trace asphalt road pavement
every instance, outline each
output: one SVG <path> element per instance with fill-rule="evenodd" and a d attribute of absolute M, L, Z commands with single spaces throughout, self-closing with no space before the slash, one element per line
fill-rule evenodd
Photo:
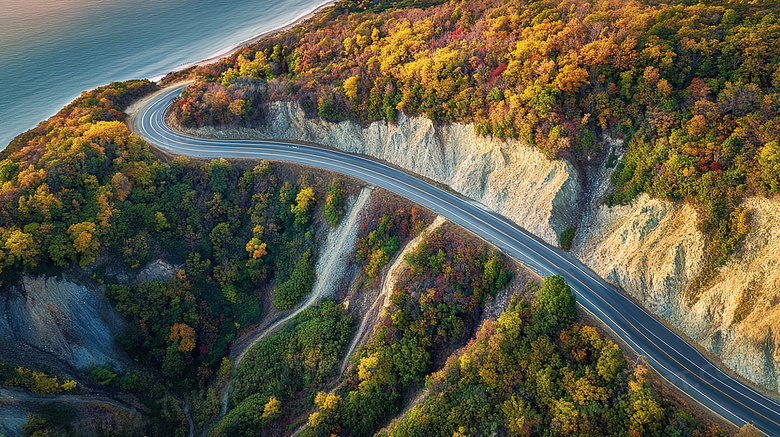
<path fill-rule="evenodd" d="M 770 436 L 780 436 L 780 403 L 760 393 L 721 370 L 694 347 L 652 316 L 645 310 L 618 292 L 591 270 L 569 254 L 546 243 L 521 227 L 477 202 L 445 190 L 399 169 L 368 158 L 331 149 L 277 141 L 225 140 L 195 138 L 171 130 L 165 123 L 165 112 L 174 98 L 178 96 L 183 86 L 176 86 L 158 94 L 137 111 L 132 127 L 135 132 L 160 148 L 172 153 L 196 157 L 248 158 L 290 162 L 320 168 L 347 175 L 393 192 L 433 211 L 476 234 L 542 276 L 561 274 L 575 292 L 579 304 L 599 319 L 618 335 L 666 379 L 705 407 L 739 427 L 749 422 Z"/>

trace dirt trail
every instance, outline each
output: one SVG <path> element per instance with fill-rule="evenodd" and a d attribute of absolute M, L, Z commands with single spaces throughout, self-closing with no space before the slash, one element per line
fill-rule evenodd
<path fill-rule="evenodd" d="M 246 352 L 260 340 L 276 330 L 308 307 L 334 292 L 344 273 L 345 257 L 353 250 L 359 225 L 359 216 L 370 198 L 372 187 L 362 188 L 358 196 L 351 201 L 345 219 L 337 228 L 330 232 L 325 243 L 321 249 L 321 254 L 316 264 L 317 278 L 312 291 L 304 302 L 299 305 L 294 311 L 266 328 L 258 331 L 254 337 L 244 340 L 242 344 L 235 344 L 230 356 L 234 369 L 238 367 Z"/>
<path fill-rule="evenodd" d="M 430 388 L 426 387 L 419 392 L 409 403 L 395 418 L 400 419 L 402 418 L 420 403 L 423 402 L 430 392 Z"/>
<path fill-rule="evenodd" d="M 302 311 L 333 293 L 343 277 L 345 270 L 345 257 L 353 250 L 360 224 L 359 219 L 361 213 L 370 199 L 373 187 L 364 187 L 359 195 L 351 200 L 345 218 L 337 228 L 330 232 L 324 245 L 316 265 L 317 278 L 312 291 L 304 302 L 299 305 L 293 312 L 263 329 L 257 331 L 255 335 L 235 344 L 230 357 L 234 369 L 237 369 L 247 351 L 258 342 L 282 326 Z M 223 395 L 220 417 L 224 416 L 227 412 L 230 388 Z M 202 435 L 207 435 L 209 429 L 205 429 Z"/>
<path fill-rule="evenodd" d="M 359 329 L 355 334 L 341 364 L 340 373 L 343 374 L 348 364 L 349 357 L 364 337 L 369 326 L 379 318 L 382 312 L 389 305 L 389 297 L 392 292 L 393 286 L 406 267 L 404 260 L 404 255 L 415 249 L 423 239 L 432 232 L 444 224 L 447 220 L 442 216 L 437 216 L 431 224 L 416 237 L 407 243 L 401 252 L 395 256 L 393 263 L 387 271 L 382 283 L 380 292 L 375 299 L 370 308 L 363 316 Z M 378 304 L 382 301 L 381 308 Z"/>

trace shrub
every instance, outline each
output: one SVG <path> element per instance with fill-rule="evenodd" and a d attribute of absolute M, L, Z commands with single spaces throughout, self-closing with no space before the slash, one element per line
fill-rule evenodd
<path fill-rule="evenodd" d="M 576 230 L 574 227 L 569 227 L 560 235 L 559 239 L 561 248 L 567 251 L 571 248 L 575 234 Z"/>

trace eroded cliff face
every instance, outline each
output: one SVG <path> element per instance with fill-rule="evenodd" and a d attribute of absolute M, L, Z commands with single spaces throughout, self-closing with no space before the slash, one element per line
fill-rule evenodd
<path fill-rule="evenodd" d="M 777 371 L 780 363 L 780 286 L 780 201 L 761 198 L 750 198 L 742 205 L 752 211 L 751 230 L 738 250 L 707 285 L 698 289 L 694 295 L 685 292 L 687 287 L 704 266 L 704 237 L 696 228 L 696 212 L 688 205 L 655 200 L 643 195 L 629 205 L 609 208 L 602 205 L 584 226 L 587 232 L 580 235 L 575 245 L 575 254 L 586 264 L 607 280 L 621 287 L 655 313 L 670 322 L 710 352 L 720 357 L 726 365 L 754 382 L 776 390 L 780 387 L 780 376 Z"/>
<path fill-rule="evenodd" d="M 549 160 L 541 153 L 516 141 L 500 141 L 476 136 L 472 126 L 457 124 L 437 126 L 427 119 L 400 117 L 398 124 L 374 123 L 366 128 L 351 122 L 334 123 L 307 119 L 296 103 L 278 102 L 271 105 L 267 124 L 256 130 L 201 130 L 190 133 L 207 136 L 293 139 L 327 145 L 351 152 L 370 155 L 443 183 L 505 215 L 551 244 L 557 245 L 557 235 L 570 225 L 578 228 L 572 251 L 578 258 L 611 283 L 622 288 L 658 316 L 668 321 L 743 376 L 772 389 L 780 388 L 780 294 L 780 201 L 755 198 L 747 200 L 743 206 L 753 210 L 750 234 L 714 279 L 697 292 L 696 299 L 686 296 L 686 290 L 704 267 L 705 238 L 696 228 L 697 217 L 693 206 L 659 200 L 643 195 L 627 206 L 606 207 L 601 202 L 610 188 L 609 177 L 611 170 L 603 166 L 592 173 L 586 186 L 581 187 L 576 171 L 566 162 Z M 619 145 L 608 139 L 613 147 Z"/>
<path fill-rule="evenodd" d="M 110 362 L 120 367 L 130 359 L 114 339 L 125 330 L 126 323 L 99 287 L 91 287 L 65 279 L 59 279 L 49 276 L 23 276 L 18 283 L 0 292 L 0 358 L 13 360 L 13 355 L 18 355 L 24 359 L 35 359 L 20 352 L 33 349 L 51 359 L 67 365 L 70 369 L 57 369 L 66 372 L 95 364 L 99 365 Z M 137 283 L 145 281 L 167 281 L 174 276 L 178 268 L 161 259 L 150 263 L 136 275 L 131 275 L 127 270 L 109 268 L 107 274 L 122 283 Z M 19 354 L 9 354 L 9 348 L 18 349 Z"/>
<path fill-rule="evenodd" d="M 353 122 L 330 123 L 319 119 L 307 119 L 296 102 L 275 102 L 270 105 L 266 124 L 255 130 L 224 130 L 202 129 L 189 132 L 202 136 L 289 139 L 326 145 L 350 152 L 364 154 L 383 160 L 444 184 L 510 218 L 552 244 L 558 244 L 558 235 L 579 219 L 578 208 L 581 192 L 576 170 L 565 161 L 550 161 L 540 152 L 517 141 L 505 141 L 481 137 L 475 134 L 474 126 L 454 123 L 440 126 L 423 117 L 410 118 L 401 114 L 397 123 L 376 122 L 365 127 Z"/>
<path fill-rule="evenodd" d="M 94 292 L 84 286 L 65 280 L 58 280 L 52 277 L 38 277 L 24 276 L 18 285 L 0 296 L 0 337 L 5 344 L 25 344 L 52 355 L 75 368 L 82 368 L 91 364 L 102 364 L 106 362 L 120 363 L 128 359 L 114 340 L 114 336 L 122 332 L 124 323 L 102 294 Z"/>

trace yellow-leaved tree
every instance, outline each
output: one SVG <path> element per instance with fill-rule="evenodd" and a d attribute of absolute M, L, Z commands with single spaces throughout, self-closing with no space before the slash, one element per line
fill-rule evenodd
<path fill-rule="evenodd" d="M 281 412 L 281 402 L 275 397 L 271 396 L 269 400 L 265 405 L 262 417 L 266 418 L 278 416 Z"/>
<path fill-rule="evenodd" d="M 353 76 L 348 78 L 343 82 L 342 86 L 344 90 L 344 93 L 349 99 L 354 100 L 357 98 L 358 92 L 358 76 Z"/>
<path fill-rule="evenodd" d="M 83 138 L 97 143 L 104 147 L 110 143 L 112 143 L 120 146 L 124 146 L 127 144 L 131 134 L 128 128 L 123 122 L 117 121 L 102 121 L 94 124 L 83 134 Z"/>
<path fill-rule="evenodd" d="M 17 229 L 10 232 L 5 243 L 5 247 L 10 258 L 9 263 L 18 262 L 23 263 L 31 267 L 36 265 L 35 257 L 37 256 L 38 252 L 37 245 L 32 235 Z"/>
<path fill-rule="evenodd" d="M 315 403 L 318 409 L 318 410 L 310 415 L 308 421 L 309 426 L 319 434 L 326 433 L 332 429 L 341 401 L 341 397 L 333 393 L 318 392 L 315 398 Z"/>
<path fill-rule="evenodd" d="M 83 222 L 71 225 L 68 229 L 68 234 L 70 237 L 76 253 L 80 255 L 80 259 L 79 263 L 81 267 L 85 267 L 95 260 L 99 247 L 99 243 L 95 237 L 96 225 L 91 222 Z"/>
<path fill-rule="evenodd" d="M 314 190 L 310 187 L 305 187 L 300 190 L 296 197 L 296 204 L 291 206 L 291 211 L 295 216 L 295 223 L 305 227 L 309 222 L 311 218 L 311 208 L 313 207 L 315 200 L 315 195 Z"/>

